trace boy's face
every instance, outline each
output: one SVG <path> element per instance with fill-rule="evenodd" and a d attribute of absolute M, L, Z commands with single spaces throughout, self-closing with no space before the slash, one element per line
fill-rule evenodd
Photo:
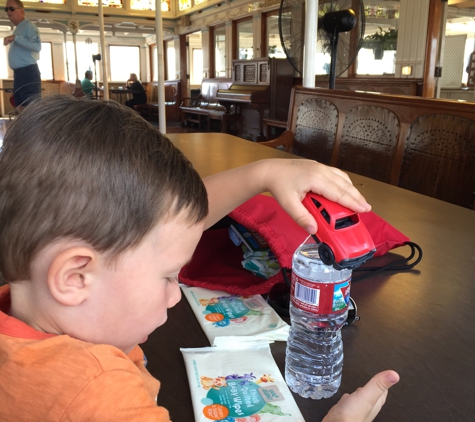
<path fill-rule="evenodd" d="M 127 353 L 138 344 L 144 342 L 150 333 L 165 322 L 167 318 L 167 309 L 172 307 L 181 299 L 181 292 L 178 286 L 177 277 L 180 270 L 191 258 L 203 231 L 204 226 L 203 222 L 191 226 L 182 213 L 172 219 L 158 224 L 144 239 L 138 247 L 123 254 L 115 267 L 105 270 L 104 277 L 93 287 L 95 291 L 89 297 L 96 312 L 95 319 L 97 323 L 88 337 L 82 339 L 96 343 L 104 343 L 113 345 Z"/>

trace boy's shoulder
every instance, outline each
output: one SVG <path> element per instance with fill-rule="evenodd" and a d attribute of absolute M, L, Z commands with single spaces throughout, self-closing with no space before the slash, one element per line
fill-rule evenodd
<path fill-rule="evenodd" d="M 0 381 L 9 384 L 9 397 L 13 396 L 19 398 L 13 403 L 6 398 L 0 398 L 0 420 L 4 411 L 18 412 L 19 407 L 24 412 L 33 412 L 38 416 L 37 420 L 60 420 L 63 414 L 81 406 L 80 402 L 86 398 L 91 408 L 103 408 L 109 406 L 113 409 L 119 410 L 126 400 L 121 403 L 114 403 L 127 391 L 127 396 L 136 395 L 143 407 L 157 408 L 155 399 L 160 385 L 146 370 L 143 365 L 143 353 L 138 346 L 128 355 L 113 346 L 92 344 L 77 340 L 66 335 L 51 335 L 40 333 L 45 336 L 31 335 L 21 326 L 22 322 L 7 316 L 2 312 L 0 316 Z M 15 324 L 20 325 L 20 329 L 15 335 Z M 4 289 L 0 289 L 0 300 L 4 295 Z M 108 400 L 112 401 L 106 406 Z"/>

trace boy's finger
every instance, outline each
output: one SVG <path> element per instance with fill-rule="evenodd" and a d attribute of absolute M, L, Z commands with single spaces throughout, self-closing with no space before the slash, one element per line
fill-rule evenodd
<path fill-rule="evenodd" d="M 315 219 L 305 207 L 298 199 L 294 200 L 295 201 L 289 200 L 281 201 L 280 203 L 283 208 L 294 220 L 310 234 L 315 234 L 318 228 L 317 224 Z"/>
<path fill-rule="evenodd" d="M 376 400 L 386 392 L 391 387 L 396 384 L 399 380 L 399 376 L 396 372 L 391 370 L 387 370 L 379 373 L 374 376 L 360 391 L 361 395 L 366 399 L 371 400 L 371 399 Z"/>

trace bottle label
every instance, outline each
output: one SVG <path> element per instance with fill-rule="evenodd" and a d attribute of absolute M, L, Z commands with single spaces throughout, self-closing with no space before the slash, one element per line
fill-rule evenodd
<path fill-rule="evenodd" d="M 326 314 L 344 312 L 347 308 L 349 303 L 350 293 L 351 277 L 338 283 L 329 283 L 309 281 L 300 277 L 292 272 L 291 287 L 291 300 L 293 305 L 305 311 L 317 314 Z"/>

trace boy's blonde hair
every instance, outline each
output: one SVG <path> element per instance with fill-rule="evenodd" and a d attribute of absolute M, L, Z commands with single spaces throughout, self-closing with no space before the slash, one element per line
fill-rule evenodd
<path fill-rule="evenodd" d="M 47 245 L 58 239 L 69 238 L 85 240 L 98 252 L 105 253 L 112 261 L 122 252 L 139 244 L 145 235 L 162 220 L 186 209 L 191 224 L 204 220 L 208 211 L 207 195 L 203 182 L 189 161 L 167 138 L 133 111 L 114 102 L 80 100 L 67 96 L 49 96 L 32 102 L 8 128 L 0 158 L 0 271 L 7 282 L 30 278 L 30 267 L 35 255 Z"/>

